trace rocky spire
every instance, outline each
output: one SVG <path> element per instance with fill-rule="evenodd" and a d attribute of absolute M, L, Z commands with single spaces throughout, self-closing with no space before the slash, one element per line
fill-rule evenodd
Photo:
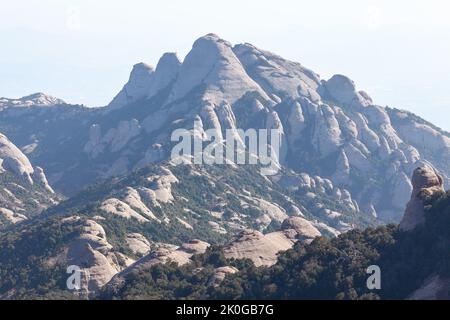
<path fill-rule="evenodd" d="M 44 170 L 40 167 L 36 167 L 35 166 L 33 176 L 34 181 L 35 181 L 42 186 L 50 193 L 55 193 L 53 189 L 49 184 L 44 172 Z"/>
<path fill-rule="evenodd" d="M 436 172 L 436 170 L 429 165 L 425 165 L 418 168 L 414 171 L 412 179 L 413 190 L 411 198 L 408 204 L 399 228 L 403 231 L 410 231 L 414 229 L 425 222 L 424 197 L 432 195 L 438 192 L 444 192 L 442 177 Z"/>
<path fill-rule="evenodd" d="M 250 91 L 256 91 L 263 97 L 269 101 L 268 97 L 258 84 L 249 77 L 241 63 L 234 53 L 231 44 L 214 34 L 209 34 L 198 39 L 182 64 L 177 81 L 175 83 L 169 102 L 183 98 L 195 88 L 203 86 L 205 93 L 205 98 L 218 105 L 224 100 L 232 104 L 246 93 Z"/>
<path fill-rule="evenodd" d="M 126 105 L 137 101 L 144 98 L 148 95 L 153 80 L 154 72 L 153 68 L 149 65 L 144 63 L 137 63 L 133 68 L 128 82 L 119 93 L 111 102 L 108 107 L 108 111 L 115 110 L 120 108 Z"/>
<path fill-rule="evenodd" d="M 148 93 L 148 98 L 150 98 L 157 94 L 159 91 L 165 88 L 173 82 L 176 78 L 178 74 L 181 64 L 181 62 L 176 54 L 177 53 L 165 53 L 160 59 L 156 68 L 154 75 L 153 80 Z"/>

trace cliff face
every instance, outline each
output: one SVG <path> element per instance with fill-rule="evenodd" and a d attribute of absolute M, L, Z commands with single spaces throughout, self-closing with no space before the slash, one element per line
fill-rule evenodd
<path fill-rule="evenodd" d="M 21 222 L 39 213 L 50 206 L 57 204 L 60 198 L 53 190 L 49 184 L 42 168 L 38 167 L 33 167 L 30 161 L 21 150 L 14 145 L 7 137 L 0 133 L 0 227 Z"/>
<path fill-rule="evenodd" d="M 155 69 L 142 62 L 134 66 L 128 81 L 107 107 L 95 109 L 68 105 L 61 100 L 40 93 L 19 99 L 0 98 L 0 130 L 9 136 L 0 135 L 0 224 L 17 224 L 34 235 L 39 234 L 30 229 L 40 225 L 50 215 L 63 226 L 81 231 L 63 246 L 57 241 L 51 262 L 60 262 L 62 267 L 69 262 L 87 266 L 84 274 L 92 276 L 84 288 L 91 295 L 136 260 L 147 266 L 172 260 L 188 264 L 196 246 L 206 249 L 206 243 L 225 243 L 224 256 L 230 258 L 249 258 L 258 266 L 276 266 L 281 252 L 309 243 L 322 235 L 337 239 L 338 234 L 356 245 L 360 239 L 345 235 L 353 229 L 381 222 L 401 222 L 399 229 L 413 235 L 413 230 L 426 222 L 426 199 L 444 190 L 450 176 L 450 134 L 408 112 L 379 106 L 348 77 L 338 74 L 326 80 L 300 64 L 248 44 L 233 45 L 214 34 L 209 34 L 197 40 L 183 62 L 173 53 L 164 54 Z M 200 133 L 212 128 L 218 137 L 223 138 L 229 128 L 236 138 L 240 129 L 275 129 L 281 134 L 279 173 L 269 178 L 261 176 L 256 166 L 176 166 L 169 161 L 173 145 L 170 138 L 175 129 L 192 129 L 194 121 L 198 121 Z M 49 210 L 35 225 L 20 223 L 59 201 L 50 185 L 72 197 L 68 201 Z M 368 231 L 367 240 L 360 249 L 348 249 L 348 257 L 365 253 L 377 241 Z M 424 285 L 425 291 L 438 287 L 443 276 L 435 272 Z M 75 195 L 80 189 L 104 179 L 108 181 Z M 219 264 L 217 274 L 231 273 L 235 270 Z M 12 245 L 0 265 L 14 257 Z M 16 261 L 10 260 L 10 265 L 1 270 L 12 270 Z M 5 241 L 14 241 L 14 237 L 4 236 Z M 320 268 L 329 268 L 325 260 Z"/>
<path fill-rule="evenodd" d="M 437 173 L 435 169 L 430 166 L 424 166 L 416 169 L 413 174 L 412 181 L 413 189 L 411 198 L 407 205 L 406 211 L 400 224 L 400 229 L 403 231 L 410 231 L 425 222 L 424 199 L 436 193 L 444 193 L 443 181 L 442 177 Z"/>
<path fill-rule="evenodd" d="M 0 129 L 48 173 L 50 183 L 59 191 L 71 195 L 99 179 L 127 174 L 148 164 L 158 163 L 169 158 L 172 145 L 170 137 L 174 130 L 182 128 L 191 130 L 195 119 L 201 120 L 203 130 L 212 129 L 223 137 L 227 128 L 236 133 L 238 129 L 276 129 L 282 134 L 280 162 L 283 167 L 312 177 L 330 181 L 334 187 L 347 191 L 362 215 L 374 217 L 383 222 L 399 222 L 413 188 L 409 178 L 416 167 L 429 164 L 438 169 L 445 185 L 450 182 L 450 134 L 408 112 L 379 106 L 349 78 L 343 75 L 336 75 L 326 80 L 304 66 L 249 44 L 233 45 L 212 33 L 196 40 L 185 60 L 181 62 L 173 52 L 164 54 L 155 69 L 144 62 L 135 65 L 126 84 L 106 108 L 85 108 L 62 104 L 61 100 L 42 95 L 27 97 L 18 100 L 0 99 Z"/>

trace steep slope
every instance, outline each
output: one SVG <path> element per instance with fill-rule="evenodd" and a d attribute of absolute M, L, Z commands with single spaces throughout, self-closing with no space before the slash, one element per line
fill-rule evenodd
<path fill-rule="evenodd" d="M 448 244 L 450 240 L 450 234 L 447 227 L 450 221 L 450 193 L 437 188 L 439 181 L 434 179 L 438 177 L 434 169 L 426 166 L 416 169 L 413 178 L 413 188 L 424 192 L 412 194 L 412 200 L 419 196 L 423 204 L 417 208 L 424 219 L 409 231 L 404 231 L 393 225 L 351 231 L 336 238 L 326 239 L 322 237 L 316 238 L 311 242 L 298 242 L 293 249 L 280 254 L 276 264 L 268 268 L 256 267 L 250 261 L 228 259 L 220 248 L 209 248 L 205 254 L 192 257 L 191 262 L 180 267 L 173 264 L 148 266 L 135 273 L 126 275 L 113 289 L 108 284 L 100 297 L 110 299 L 147 299 L 151 298 L 186 299 L 364 299 L 449 299 L 450 278 Z M 372 290 L 367 287 L 367 280 L 370 275 L 367 271 L 369 266 L 378 266 L 381 273 L 381 288 Z M 171 282 L 158 281 L 163 278 L 171 278 Z M 437 181 L 437 183 L 424 183 L 428 181 Z"/>
<path fill-rule="evenodd" d="M 95 168 L 83 156 L 83 148 L 89 138 L 89 126 L 92 119 L 101 114 L 98 110 L 77 105 L 64 104 L 43 105 L 39 104 L 31 104 L 20 107 L 8 106 L 0 111 L 0 132 L 5 133 L 8 137 L 30 160 L 34 165 L 42 167 L 46 173 L 50 184 L 58 191 L 67 195 L 74 187 L 78 188 L 95 182 L 98 176 L 99 169 Z"/>
<path fill-rule="evenodd" d="M 139 63 L 134 66 L 132 71 L 128 82 L 118 94 L 110 103 L 109 108 L 113 110 L 137 101 L 141 99 L 146 97 L 150 89 L 154 76 L 154 71 L 152 67 L 144 63 Z"/>
<path fill-rule="evenodd" d="M 19 223 L 30 218 L 51 206 L 56 204 L 61 199 L 53 190 L 48 183 L 43 170 L 39 167 L 33 167 L 27 157 L 13 144 L 4 135 L 0 133 L 0 228 L 6 225 Z"/>
<path fill-rule="evenodd" d="M 297 216 L 309 220 L 327 235 L 335 235 L 348 230 L 357 225 L 366 225 L 373 222 L 369 219 L 364 219 L 358 212 L 351 198 L 343 196 L 347 192 L 324 182 L 314 186 L 298 182 L 293 189 L 286 189 L 278 182 L 274 182 L 260 175 L 257 168 L 250 166 L 239 166 L 232 168 L 225 166 L 197 166 L 189 165 L 175 166 L 169 162 L 164 164 L 148 166 L 124 177 L 110 179 L 85 190 L 79 194 L 46 211 L 44 215 L 48 217 L 71 214 L 80 214 L 104 217 L 104 223 L 122 224 L 153 241 L 177 244 L 196 238 L 215 244 L 223 242 L 243 230 L 250 229 L 266 232 L 277 229 L 290 216 Z M 316 180 L 303 174 L 302 179 Z"/>
<path fill-rule="evenodd" d="M 336 187 L 347 190 L 361 212 L 384 222 L 399 222 L 413 187 L 408 178 L 416 167 L 425 164 L 431 164 L 440 171 L 445 185 L 450 181 L 450 135 L 408 112 L 377 106 L 365 92 L 357 90 L 353 81 L 342 75 L 336 75 L 326 81 L 304 66 L 248 44 L 233 45 L 214 34 L 209 34 L 195 41 L 192 49 L 182 63 L 173 53 L 164 54 L 156 69 L 141 63 L 133 68 L 129 81 L 108 107 L 95 110 L 67 105 L 50 108 L 35 107 L 15 108 L 9 107 L 0 112 L 0 129 L 25 151 L 31 159 L 49 173 L 49 180 L 57 189 L 67 194 L 73 194 L 99 179 L 127 174 L 148 164 L 161 162 L 168 159 L 173 145 L 170 138 L 173 131 L 180 128 L 193 129 L 195 119 L 200 122 L 203 130 L 214 129 L 219 137 L 225 137 L 225 130 L 230 129 L 235 133 L 240 129 L 276 129 L 282 135 L 280 161 L 285 168 L 330 182 Z"/>
<path fill-rule="evenodd" d="M 232 104 L 245 95 L 245 93 L 254 91 L 259 93 L 263 97 L 268 98 L 260 87 L 248 76 L 240 62 L 233 52 L 231 44 L 214 34 L 209 34 L 195 41 L 192 49 L 189 53 L 181 66 L 179 73 L 168 102 L 176 101 L 185 97 L 200 84 L 205 86 L 203 94 L 204 98 L 216 104 L 226 101 Z"/>
<path fill-rule="evenodd" d="M 278 252 L 289 249 L 298 241 L 308 241 L 321 234 L 332 237 L 348 230 L 355 225 L 366 225 L 372 223 L 359 215 L 350 199 L 340 196 L 344 191 L 323 182 L 314 186 L 299 183 L 291 191 L 259 174 L 259 169 L 252 166 L 238 166 L 231 168 L 225 166 L 175 166 L 169 163 L 147 166 L 129 175 L 119 178 L 113 178 L 90 187 L 79 194 L 50 208 L 40 215 L 0 235 L 0 241 L 3 249 L 0 258 L 0 272 L 6 280 L 0 283 L 0 296 L 12 298 L 25 297 L 70 296 L 65 287 L 67 276 L 64 269 L 71 265 L 82 267 L 83 284 L 74 297 L 91 297 L 113 278 L 120 282 L 123 275 L 136 268 L 140 269 L 160 263 L 175 261 L 181 264 L 189 263 L 192 255 L 204 252 L 209 245 L 227 244 L 227 258 L 247 256 L 268 265 L 276 262 Z M 18 270 L 33 270 L 37 275 L 29 279 L 18 278 L 9 271 L 15 264 Z M 44 244 L 37 246 L 31 244 L 39 239 Z M 303 174 L 302 179 L 314 179 Z M 59 230 L 54 235 L 51 230 Z"/>

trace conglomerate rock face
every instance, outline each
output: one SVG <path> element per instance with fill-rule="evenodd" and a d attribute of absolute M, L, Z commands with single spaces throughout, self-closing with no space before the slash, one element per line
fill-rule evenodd
<path fill-rule="evenodd" d="M 429 166 L 424 166 L 416 169 L 413 174 L 412 181 L 413 189 L 411 198 L 408 204 L 403 218 L 400 224 L 400 229 L 404 231 L 410 231 L 414 229 L 425 222 L 424 201 L 425 197 L 431 196 L 435 193 L 444 192 L 443 181 L 442 177 L 437 173 L 435 169 Z"/>
<path fill-rule="evenodd" d="M 60 199 L 48 182 L 44 170 L 40 167 L 33 167 L 27 156 L 4 135 L 0 133 L 0 226 L 20 223 L 37 214 L 49 207 L 56 204 Z"/>
<path fill-rule="evenodd" d="M 327 80 L 301 65 L 249 44 L 233 45 L 214 34 L 209 34 L 196 41 L 183 62 L 173 53 L 163 54 L 155 69 L 144 62 L 135 65 L 125 86 L 106 108 L 82 108 L 65 104 L 58 99 L 42 95 L 15 103 L 3 97 L 1 109 L 0 130 L 12 135 L 31 159 L 36 160 L 49 176 L 49 182 L 59 191 L 74 193 L 99 178 L 124 175 L 144 166 L 169 159 L 173 145 L 170 140 L 173 130 L 181 128 L 192 130 L 194 121 L 199 121 L 202 130 L 213 129 L 219 138 L 225 138 L 227 129 L 239 140 L 238 129 L 275 129 L 281 134 L 279 161 L 283 167 L 330 181 L 335 187 L 349 191 L 351 197 L 362 214 L 374 217 L 383 222 L 398 222 L 412 192 L 412 186 L 409 179 L 414 169 L 428 163 L 440 171 L 444 184 L 448 184 L 450 175 L 450 135 L 408 112 L 379 106 L 349 78 L 343 75 L 336 75 Z M 58 121 L 70 124 L 62 128 L 56 125 Z M 18 130 L 10 130 L 13 123 Z M 80 167 L 88 160 L 89 166 Z M 76 157 L 63 157 L 74 153 Z M 13 108 L 21 104 L 25 108 Z"/>

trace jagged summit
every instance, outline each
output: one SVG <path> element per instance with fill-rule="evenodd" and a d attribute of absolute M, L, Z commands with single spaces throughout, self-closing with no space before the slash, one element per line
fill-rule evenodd
<path fill-rule="evenodd" d="M 40 92 L 36 93 L 16 99 L 3 98 L 5 97 L 0 98 L 0 109 L 11 107 L 20 107 L 43 106 L 49 106 L 65 104 L 67 103 L 61 99 Z"/>
<path fill-rule="evenodd" d="M 123 175 L 143 166 L 169 159 L 171 151 L 170 134 L 177 129 L 191 129 L 195 118 L 201 120 L 203 130 L 214 129 L 220 139 L 228 128 L 237 136 L 238 129 L 276 129 L 281 135 L 279 161 L 282 166 L 295 172 L 329 182 L 340 189 L 335 196 L 343 201 L 355 200 L 352 204 L 357 211 L 384 222 L 399 222 L 413 188 L 409 178 L 415 168 L 424 163 L 430 163 L 440 172 L 446 184 L 450 182 L 450 136 L 412 114 L 379 106 L 349 78 L 343 75 L 335 75 L 327 80 L 320 79 L 319 75 L 299 63 L 291 61 L 248 43 L 233 45 L 214 34 L 208 34 L 196 40 L 183 62 L 173 53 L 166 53 L 160 59 L 155 69 L 142 62 L 133 68 L 129 80 L 104 113 L 121 108 L 116 114 L 104 119 L 94 116 L 92 110 L 83 110 L 83 115 L 55 113 L 70 126 L 76 124 L 79 131 L 86 133 L 82 141 L 75 141 L 73 133 L 68 129 L 61 135 L 61 128 L 53 125 L 57 119 L 42 128 L 29 128 L 29 122 L 46 122 L 48 116 L 31 112 L 19 115 L 6 112 L 0 118 L 0 128 L 16 141 L 21 141 L 21 148 L 38 158 L 39 163 L 54 163 L 53 168 L 44 168 L 57 189 L 69 186 L 76 191 L 85 186 L 88 180 L 84 175 L 76 185 L 72 183 L 74 174 L 85 170 L 76 157 L 66 159 L 55 155 L 46 157 L 44 150 L 51 153 L 66 154 L 76 145 L 76 152 L 86 155 L 93 164 L 93 172 L 85 175 L 94 180 L 98 177 Z M 10 130 L 11 123 L 15 124 L 24 133 Z M 309 180 L 288 183 L 313 184 Z M 54 136 L 62 137 L 60 143 L 55 144 Z M 37 144 L 40 149 L 39 155 L 32 150 Z M 74 172 L 70 173 L 60 168 L 71 168 Z M 42 141 L 36 141 L 35 133 Z"/>
<path fill-rule="evenodd" d="M 51 193 L 55 193 L 49 185 L 43 170 L 41 167 L 33 167 L 29 159 L 23 154 L 21 150 L 14 145 L 6 136 L 0 133 L 0 174 L 8 171 L 11 172 L 19 178 L 23 179 L 32 185 L 36 182 L 41 185 Z"/>
<path fill-rule="evenodd" d="M 193 45 L 192 49 L 188 54 L 183 62 L 173 53 L 165 53 L 161 58 L 155 72 L 147 71 L 148 75 L 137 77 L 133 75 L 136 70 L 136 65 L 128 82 L 122 90 L 109 105 L 109 110 L 114 110 L 144 98 L 150 98 L 170 85 L 173 85 L 166 104 L 183 98 L 193 90 L 202 87 L 205 99 L 220 105 L 223 100 L 233 103 L 240 98 L 247 92 L 252 91 L 258 92 L 265 99 L 270 100 L 269 96 L 262 89 L 246 72 L 243 66 L 233 51 L 232 45 L 215 34 L 208 34 L 196 40 Z M 139 69 L 146 70 L 140 64 Z"/>
<path fill-rule="evenodd" d="M 0 133 L 0 172 L 3 171 L 8 170 L 21 177 L 25 178 L 28 182 L 33 183 L 32 177 L 34 170 L 30 162 L 26 156 L 13 144 L 8 140 L 6 136 Z"/>
<path fill-rule="evenodd" d="M 255 92 L 263 99 L 275 104 L 287 98 L 305 98 L 315 103 L 320 103 L 324 99 L 330 99 L 342 104 L 350 104 L 356 106 L 364 106 L 371 105 L 372 101 L 366 93 L 357 91 L 353 81 L 342 75 L 336 75 L 327 81 L 321 80 L 319 75 L 297 62 L 290 61 L 268 51 L 262 50 L 253 45 L 248 43 L 233 45 L 216 34 L 211 33 L 197 39 L 183 62 L 173 53 L 165 53 L 161 58 L 155 71 L 150 66 L 141 63 L 134 67 L 128 82 L 122 90 L 109 105 L 109 110 L 117 109 L 141 99 L 151 98 L 164 89 L 171 86 L 168 98 L 164 103 L 168 104 L 183 98 L 195 89 L 203 90 L 203 98 L 218 106 L 224 101 L 232 104 L 249 92 Z"/>
<path fill-rule="evenodd" d="M 222 244 L 225 258 L 250 259 L 257 265 L 269 266 L 277 263 L 280 252 L 290 249 L 299 241 L 306 245 L 318 237 L 312 247 L 297 246 L 294 251 L 284 254 L 275 269 L 266 269 L 278 279 L 284 273 L 317 266 L 326 270 L 321 274 L 332 275 L 326 268 L 329 260 L 332 272 L 357 267 L 364 275 L 368 265 L 393 262 L 400 273 L 389 273 L 386 278 L 391 279 L 423 269 L 420 261 L 424 253 L 434 252 L 423 266 L 429 267 L 438 253 L 445 258 L 448 236 L 431 248 L 429 234 L 415 243 L 392 226 L 364 232 L 350 230 L 385 223 L 398 223 L 405 212 L 400 228 L 407 232 L 424 222 L 429 202 L 428 195 L 443 191 L 443 185 L 450 182 L 450 135 L 410 113 L 378 106 L 345 75 L 336 75 L 325 81 L 302 65 L 246 43 L 233 46 L 213 33 L 198 39 L 183 62 L 172 52 L 163 54 L 155 68 L 145 63 L 135 65 L 125 86 L 106 109 L 60 107 L 52 108 L 0 108 L 0 128 L 9 138 L 0 134 L 0 229 L 2 253 L 0 272 L 6 280 L 0 283 L 0 297 L 14 298 L 29 290 L 35 299 L 39 288 L 59 289 L 67 280 L 66 272 L 53 272 L 79 265 L 89 281 L 84 288 L 92 294 L 111 281 L 129 281 L 124 276 L 129 270 L 144 272 L 140 267 L 173 261 L 186 265 L 195 260 L 193 274 L 207 280 L 206 273 L 214 271 L 214 279 L 237 271 L 216 258 L 215 248 L 203 258 L 191 259 L 192 254 L 204 252 L 208 246 Z M 260 166 L 233 164 L 231 160 L 222 165 L 175 165 L 173 136 L 179 129 L 191 130 L 196 138 L 215 136 L 213 147 L 229 146 L 226 137 L 231 133 L 242 155 L 248 139 L 238 133 L 272 130 L 279 132 L 280 152 L 271 164 L 279 169 L 274 176 L 261 176 Z M 341 281 L 347 273 L 340 272 L 336 278 L 326 277 L 332 284 L 317 283 L 317 288 L 337 288 L 330 297 L 350 297 L 373 298 L 366 295 L 366 279 L 354 290 Z M 15 100 L 15 105 L 51 105 L 56 100 L 41 93 Z M 406 239 L 407 251 L 389 250 L 387 260 L 376 253 Z M 438 213 L 425 226 L 436 224 L 444 232 L 449 218 Z M 48 182 L 70 199 L 43 212 L 59 200 Z M 298 288 L 316 281 L 315 275 L 306 274 Z M 392 260 L 392 253 L 399 253 L 405 260 L 404 266 Z M 200 270 L 201 260 L 222 264 Z M 29 280 L 19 277 L 30 270 L 36 271 Z M 30 246 L 33 239 L 42 239 L 44 245 Z M 3 105 L 11 104 L 12 99 L 1 99 Z M 324 238 L 341 236 L 330 243 Z M 57 297 L 58 291 L 42 298 Z M 270 147 L 275 147 L 270 136 Z"/>

